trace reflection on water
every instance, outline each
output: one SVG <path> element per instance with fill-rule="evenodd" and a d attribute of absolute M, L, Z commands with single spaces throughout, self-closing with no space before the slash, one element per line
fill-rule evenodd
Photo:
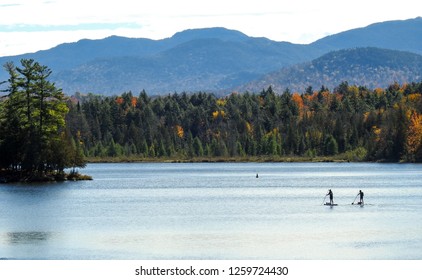
<path fill-rule="evenodd" d="M 52 234 L 48 232 L 43 232 L 32 231 L 28 232 L 8 232 L 7 235 L 7 242 L 13 244 L 35 244 L 37 243 L 46 241 L 50 238 Z"/>

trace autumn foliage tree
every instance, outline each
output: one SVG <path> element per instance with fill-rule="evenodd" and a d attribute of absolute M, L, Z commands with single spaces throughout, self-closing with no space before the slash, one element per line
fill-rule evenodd
<path fill-rule="evenodd" d="M 411 83 L 404 85 L 394 84 L 387 88 L 371 90 L 362 86 L 353 85 L 343 82 L 332 92 L 324 86 L 317 90 L 308 87 L 304 93 L 292 93 L 287 89 L 281 93 L 277 93 L 270 87 L 258 93 L 235 93 L 222 97 L 217 97 L 212 94 L 200 92 L 191 94 L 184 93 L 150 97 L 143 90 L 136 98 L 130 91 L 119 96 L 107 97 L 91 95 L 77 95 L 78 102 L 71 103 L 67 121 L 79 129 L 85 155 L 92 157 L 100 157 L 107 156 L 107 151 L 112 151 L 115 157 L 165 158 L 184 159 L 199 157 L 219 158 L 224 157 L 268 157 L 275 159 L 286 157 L 335 157 L 346 160 L 395 161 L 422 161 L 420 118 L 422 111 L 422 83 Z M 73 136 L 79 130 L 72 127 Z M 72 113 L 78 111 L 77 116 Z"/>
<path fill-rule="evenodd" d="M 421 161 L 422 157 L 422 115 L 415 111 L 412 111 L 410 115 L 410 122 L 407 133 L 406 142 L 406 149 L 407 159 L 410 161 Z"/>

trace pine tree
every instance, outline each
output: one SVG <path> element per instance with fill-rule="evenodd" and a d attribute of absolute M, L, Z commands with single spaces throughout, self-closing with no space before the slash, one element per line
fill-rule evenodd
<path fill-rule="evenodd" d="M 84 161 L 80 159 L 76 160 L 73 156 L 77 147 L 72 145 L 68 146 L 69 135 L 65 133 L 65 116 L 68 111 L 63 92 L 48 80 L 52 72 L 49 68 L 43 66 L 31 59 L 21 59 L 21 67 L 15 67 L 13 63 L 6 63 L 4 67 L 9 74 L 7 94 L 0 117 L 1 130 L 0 142 L 1 168 L 15 171 L 19 171 L 25 176 L 41 178 L 53 172 L 62 173 L 65 168 L 75 166 L 84 167 Z"/>

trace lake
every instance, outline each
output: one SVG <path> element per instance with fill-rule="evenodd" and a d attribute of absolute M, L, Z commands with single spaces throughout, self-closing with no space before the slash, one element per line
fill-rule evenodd
<path fill-rule="evenodd" d="M 318 260 L 333 259 L 349 260 L 354 259 L 422 259 L 422 164 L 333 163 L 112 163 L 106 164 L 89 164 L 81 173 L 93 176 L 93 181 L 32 184 L 0 184 L 0 259 L 100 259 L 113 260 L 146 259 L 150 260 L 219 259 L 292 259 Z M 332 189 L 337 207 L 322 206 L 328 189 Z M 365 194 L 365 206 L 352 205 L 360 188 Z"/>

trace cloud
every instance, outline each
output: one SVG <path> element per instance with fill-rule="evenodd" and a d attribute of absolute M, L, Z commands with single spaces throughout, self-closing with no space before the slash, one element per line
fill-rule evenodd
<path fill-rule="evenodd" d="M 14 54 L 48 48 L 64 42 L 76 41 L 83 38 L 92 39 L 113 35 L 159 39 L 171 36 L 175 33 L 187 29 L 219 26 L 237 30 L 254 37 L 266 37 L 273 40 L 297 43 L 309 43 L 328 34 L 332 34 L 353 28 L 362 27 L 372 23 L 388 20 L 412 18 L 420 15 L 421 5 L 411 0 L 402 0 L 399 8 L 396 0 L 384 0 L 382 7 L 376 1 L 356 0 L 347 2 L 335 0 L 298 0 L 294 1 L 278 0 L 245 0 L 241 2 L 224 0 L 180 0 L 176 1 L 166 0 L 120 0 L 116 1 L 90 0 L 6 0 L 6 4 L 0 4 L 0 55 Z"/>
<path fill-rule="evenodd" d="M 11 4 L 0 4 L 0 8 L 4 8 L 11 7 L 20 6 L 20 4 L 13 3 Z"/>
<path fill-rule="evenodd" d="M 67 31 L 90 30 L 94 31 L 99 30 L 105 30 L 128 29 L 138 29 L 142 27 L 139 23 L 133 23 L 127 22 L 129 23 L 85 23 L 70 25 L 45 25 L 27 24 L 5 25 L 0 25 L 0 32 L 41 32 L 62 31 L 66 32 Z"/>

